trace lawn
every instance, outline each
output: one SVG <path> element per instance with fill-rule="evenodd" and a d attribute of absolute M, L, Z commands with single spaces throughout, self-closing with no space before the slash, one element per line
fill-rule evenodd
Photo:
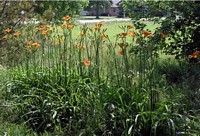
<path fill-rule="evenodd" d="M 4 42 L 8 44 L 2 48 L 6 54 L 0 70 L 0 83 L 1 87 L 0 100 L 1 104 L 0 135 L 67 135 L 69 136 L 82 135 L 156 135 L 169 136 L 181 134 L 182 135 L 198 135 L 199 126 L 199 99 L 188 100 L 188 98 L 194 97 L 194 93 L 199 96 L 199 86 L 198 82 L 194 82 L 199 76 L 199 65 L 189 65 L 185 62 L 179 62 L 170 57 L 159 56 L 169 39 L 154 30 L 160 25 L 149 21 L 144 21 L 147 26 L 142 30 L 134 28 L 131 21 L 125 22 L 117 22 L 97 23 L 85 25 L 74 25 L 70 18 L 66 16 L 63 28 L 56 25 L 26 25 L 16 30 L 14 34 L 7 32 L 8 36 L 3 38 Z"/>
<path fill-rule="evenodd" d="M 105 33 L 109 37 L 111 41 L 115 41 L 116 39 L 116 35 L 121 33 L 124 31 L 118 26 L 125 26 L 134 24 L 131 22 L 133 21 L 112 21 L 108 22 L 104 22 L 105 25 L 102 28 L 106 30 Z M 150 21 L 140 21 L 146 24 L 147 26 L 146 25 L 145 29 L 151 30 L 153 33 L 154 31 L 158 26 L 159 28 L 159 24 L 154 24 L 154 22 Z M 79 25 L 74 28 L 73 35 L 75 37 L 79 36 L 80 30 L 80 26 L 84 24 L 81 24 Z M 88 27 L 92 28 L 95 24 L 96 23 L 87 23 L 89 24 L 85 23 L 89 26 Z M 128 38 L 129 41 L 132 41 L 130 40 L 132 39 Z"/>

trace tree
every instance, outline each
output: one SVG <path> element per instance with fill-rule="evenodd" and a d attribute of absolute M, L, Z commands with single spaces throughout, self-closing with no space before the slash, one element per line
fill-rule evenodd
<path fill-rule="evenodd" d="M 20 24 L 28 18 L 32 18 L 34 16 L 33 12 L 34 8 L 34 2 L 32 1 L 25 1 L 21 2 L 13 1 L 2 0 L 4 1 L 0 1 L 0 44 L 1 42 L 0 49 L 0 64 L 5 65 L 9 65 L 10 67 L 10 60 L 13 60 L 17 62 L 17 58 L 15 54 L 11 51 L 15 50 L 16 52 L 20 52 L 20 51 L 17 45 L 16 49 L 13 45 L 8 45 L 7 39 L 13 34 L 17 31 L 17 29 L 20 25 L 18 24 Z"/>
<path fill-rule="evenodd" d="M 161 32 L 165 33 L 168 37 L 168 42 L 166 42 L 166 47 L 165 45 L 164 52 L 167 54 L 175 55 L 177 59 L 185 58 L 187 60 L 191 63 L 197 63 L 199 59 L 200 47 L 200 41 L 199 37 L 200 33 L 200 13 L 199 15 L 200 4 L 199 2 L 194 0 L 192 1 L 178 1 L 180 2 L 172 1 L 139 1 L 141 2 L 135 1 L 126 1 L 126 0 L 122 2 L 122 6 L 124 7 L 125 11 L 129 11 L 130 14 L 130 11 L 130 7 L 136 7 L 143 6 L 147 7 L 148 13 L 147 17 L 151 18 L 156 16 L 152 13 L 155 13 L 162 12 L 160 13 L 165 13 L 164 19 L 160 20 L 162 19 L 153 20 L 161 23 L 161 27 L 157 29 L 157 32 Z M 129 15 L 133 17 L 136 14 L 131 14 Z"/>
<path fill-rule="evenodd" d="M 34 16 L 33 12 L 34 8 L 34 2 L 32 1 L 25 1 L 21 2 L 13 1 L 2 0 L 4 1 L 0 1 L 0 41 L 2 44 L 2 37 L 5 32 L 3 31 L 7 28 L 11 28 L 15 27 L 22 22 L 28 18 L 32 18 Z"/>
<path fill-rule="evenodd" d="M 31 13 L 33 10 L 33 6 L 34 2 L 32 1 L 25 1 L 21 2 L 13 1 L 7 1 L 5 0 L 0 2 L 0 20 L 2 25 L 16 25 L 21 21 L 25 19 L 27 17 L 32 16 Z"/>
<path fill-rule="evenodd" d="M 104 0 L 98 1 L 100 0 L 90 0 L 89 3 L 88 7 L 86 8 L 88 9 L 92 9 L 93 7 L 96 11 L 96 19 L 99 19 L 99 13 L 100 9 L 106 8 L 106 9 L 110 7 L 112 3 L 112 1 L 110 0 Z"/>
<path fill-rule="evenodd" d="M 67 0 L 65 1 L 43 1 L 37 0 L 36 3 L 35 12 L 36 12 L 42 16 L 44 18 L 49 21 L 53 19 L 59 19 L 63 17 L 64 16 L 68 15 L 70 16 L 79 15 L 83 8 L 87 6 L 89 1 L 88 0 L 76 1 Z"/>

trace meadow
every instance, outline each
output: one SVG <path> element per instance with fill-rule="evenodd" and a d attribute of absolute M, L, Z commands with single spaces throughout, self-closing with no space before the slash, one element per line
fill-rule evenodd
<path fill-rule="evenodd" d="M 69 16 L 65 16 L 61 24 L 36 24 L 23 25 L 15 30 L 11 28 L 5 28 L 5 34 L 2 38 L 6 44 L 2 49 L 4 56 L 1 60 L 1 83 L 0 104 L 1 116 L 0 135 L 65 135 L 70 136 L 81 135 L 86 136 L 95 135 L 99 136 L 103 135 L 108 136 L 126 136 L 130 135 L 139 136 L 174 136 L 179 135 L 181 136 L 198 135 L 200 128 L 199 110 L 200 106 L 198 97 L 200 99 L 199 84 L 199 65 L 190 65 L 183 61 L 174 60 L 172 56 L 167 56 L 163 54 L 163 50 L 166 44 L 170 39 L 162 32 L 157 32 L 156 29 L 159 25 L 149 21 L 143 21 L 146 25 L 135 24 L 131 22 L 116 22 L 89 24 L 82 25 L 75 23 Z"/>

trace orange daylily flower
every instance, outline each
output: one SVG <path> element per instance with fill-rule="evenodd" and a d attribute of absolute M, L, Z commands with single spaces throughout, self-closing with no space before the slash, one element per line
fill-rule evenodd
<path fill-rule="evenodd" d="M 66 16 L 62 18 L 63 20 L 68 21 L 70 20 L 70 16 Z"/>
<path fill-rule="evenodd" d="M 133 25 L 127 25 L 128 30 L 129 29 L 132 29 L 133 27 Z"/>
<path fill-rule="evenodd" d="M 46 30 L 46 26 L 44 25 L 40 25 L 38 29 L 41 30 Z"/>
<path fill-rule="evenodd" d="M 19 32 L 15 32 L 13 35 L 17 37 L 18 36 L 21 34 Z"/>
<path fill-rule="evenodd" d="M 101 34 L 101 38 L 104 39 L 108 37 L 104 34 Z"/>
<path fill-rule="evenodd" d="M 120 33 L 120 35 L 123 39 L 124 38 L 127 36 L 127 33 Z"/>
<path fill-rule="evenodd" d="M 95 26 L 92 28 L 96 31 L 100 30 L 100 28 L 96 26 Z"/>
<path fill-rule="evenodd" d="M 190 58 L 196 58 L 194 59 L 198 58 L 200 51 L 196 51 L 192 54 L 187 56 L 189 57 L 188 58 L 192 59 Z"/>
<path fill-rule="evenodd" d="M 2 39 L 8 39 L 9 35 L 7 34 L 3 36 Z"/>
<path fill-rule="evenodd" d="M 128 35 L 134 37 L 136 35 L 134 31 L 130 31 L 129 33 L 128 31 Z"/>
<path fill-rule="evenodd" d="M 198 58 L 198 55 L 195 55 L 191 54 L 193 55 L 188 55 L 188 58 L 192 59 L 190 58 L 196 58 L 194 59 Z"/>
<path fill-rule="evenodd" d="M 47 35 L 49 32 L 50 31 L 46 30 L 42 32 L 43 35 Z"/>
<path fill-rule="evenodd" d="M 200 51 L 196 51 L 192 54 L 199 55 Z"/>
<path fill-rule="evenodd" d="M 124 54 L 122 50 L 121 50 L 117 52 L 119 56 L 120 55 L 123 55 Z"/>
<path fill-rule="evenodd" d="M 72 30 L 74 26 L 72 25 L 67 25 L 67 29 L 70 30 Z"/>
<path fill-rule="evenodd" d="M 8 29 L 3 30 L 8 33 L 12 31 L 11 30 L 10 28 L 6 28 Z"/>
<path fill-rule="evenodd" d="M 154 35 L 150 32 L 146 31 L 145 31 L 143 29 L 142 34 L 144 34 L 144 37 L 150 37 Z"/>
<path fill-rule="evenodd" d="M 96 24 L 98 27 L 104 26 L 104 23 L 102 22 L 100 22 Z"/>
<path fill-rule="evenodd" d="M 161 34 L 161 38 L 162 38 L 164 39 L 168 36 L 162 33 Z"/>
<path fill-rule="evenodd" d="M 84 60 L 83 63 L 84 66 L 90 66 L 91 65 L 91 61 L 88 60 Z"/>
<path fill-rule="evenodd" d="M 39 48 L 40 46 L 40 44 L 39 44 L 36 42 L 32 44 L 35 48 Z"/>

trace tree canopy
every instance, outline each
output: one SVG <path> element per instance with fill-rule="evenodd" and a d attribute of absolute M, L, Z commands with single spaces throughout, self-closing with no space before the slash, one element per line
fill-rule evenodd
<path fill-rule="evenodd" d="M 164 49 L 164 52 L 168 54 L 175 55 L 177 59 L 185 58 L 187 60 L 191 63 L 197 63 L 199 58 L 194 54 L 199 54 L 200 50 L 200 41 L 199 37 L 200 33 L 200 13 L 199 15 L 200 4 L 199 2 L 194 0 L 192 1 L 178 1 L 180 2 L 172 1 L 128 1 L 126 0 L 122 2 L 122 6 L 123 6 L 126 12 L 129 12 L 129 15 L 133 18 L 136 16 L 140 15 L 130 11 L 131 8 L 142 7 L 146 7 L 147 9 L 147 13 L 146 17 L 151 19 L 155 17 L 155 13 L 162 13 L 162 17 L 164 18 L 160 19 L 156 18 L 155 22 L 156 21 L 161 24 L 161 27 L 156 31 L 165 33 L 168 37 L 168 42 L 166 42 L 166 45 Z"/>
<path fill-rule="evenodd" d="M 79 15 L 83 8 L 87 6 L 89 1 L 88 0 L 76 1 L 66 0 L 68 1 L 36 1 L 35 11 L 39 14 L 44 18 L 48 20 L 54 19 L 58 19 L 61 18 L 66 15 L 72 16 L 77 15 Z"/>
<path fill-rule="evenodd" d="M 89 3 L 88 7 L 86 8 L 88 9 L 95 8 L 96 12 L 96 19 L 99 19 L 99 13 L 100 9 L 106 8 L 106 9 L 110 7 L 112 3 L 112 1 L 110 0 L 100 0 L 102 1 L 94 0 L 90 0 Z"/>
<path fill-rule="evenodd" d="M 48 21 L 50 21 L 54 19 L 59 19 L 63 17 L 64 16 L 68 15 L 70 16 L 79 15 L 85 6 L 87 6 L 89 1 L 88 0 L 76 1 L 66 0 L 68 1 L 42 1 L 38 0 L 34 1 L 19 1 L 21 2 L 15 1 L 7 1 L 5 0 L 0 2 L 0 13 L 1 19 L 0 17 L 1 25 L 4 21 L 5 23 L 11 25 L 14 21 L 12 20 L 15 20 L 15 23 L 22 21 L 23 19 L 37 17 L 34 15 L 40 15 L 40 17 L 47 20 Z"/>

